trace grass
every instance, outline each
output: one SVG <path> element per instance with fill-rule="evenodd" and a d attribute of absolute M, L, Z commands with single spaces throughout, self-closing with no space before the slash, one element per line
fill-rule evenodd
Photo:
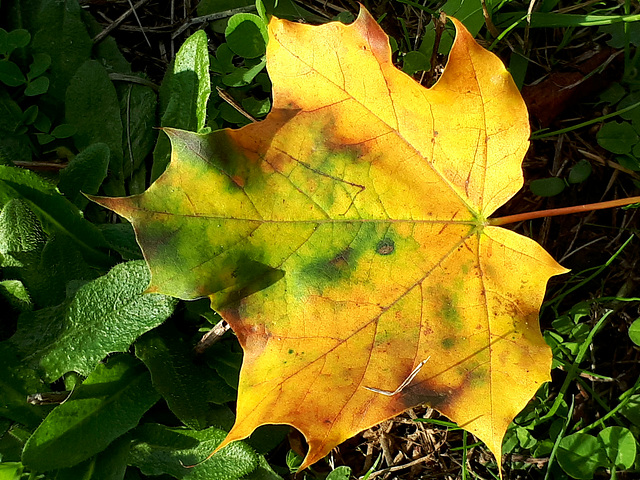
<path fill-rule="evenodd" d="M 539 2 L 486 1 L 488 23 L 479 1 L 421 2 L 410 0 L 364 2 L 396 42 L 395 63 L 427 86 L 435 82 L 450 41 L 445 33 L 438 52 L 432 53 L 436 34 L 430 17 L 442 9 L 464 21 L 482 44 L 500 56 L 509 67 L 531 109 L 532 146 L 523 164 L 528 185 L 495 216 L 624 198 L 637 194 L 640 178 L 640 129 L 638 67 L 639 8 L 637 2 L 572 2 L 548 0 Z M 541 326 L 554 352 L 553 381 L 543 386 L 527 408 L 516 419 L 505 438 L 505 479 L 638 478 L 640 466 L 635 454 L 640 433 L 640 377 L 638 347 L 629 337 L 628 328 L 639 315 L 637 210 L 617 209 L 577 215 L 532 220 L 511 225 L 514 230 L 536 240 L 574 273 L 551 280 L 541 314 Z M 246 110 L 261 119 L 268 109 L 268 81 L 260 72 L 260 61 L 249 52 L 241 65 L 233 62 L 219 45 L 225 42 L 224 27 L 208 1 L 142 1 L 134 11 L 129 1 L 106 2 L 86 0 L 79 3 L 98 23 L 96 32 L 113 27 L 110 33 L 139 77 L 112 77 L 127 86 L 135 78 L 157 90 L 182 42 L 205 24 L 211 48 L 215 52 L 214 79 L 238 104 L 234 107 L 219 97 L 209 102 L 208 128 L 237 127 L 250 122 L 236 110 Z M 497 464 L 482 444 L 430 408 L 421 407 L 366 431 L 335 449 L 327 459 L 295 478 L 338 480 L 333 467 L 349 466 L 351 479 L 499 478 Z M 56 129 L 36 130 L 37 121 L 23 125 L 35 154 L 30 169 L 59 168 L 69 144 L 52 134 Z M 307 0 L 286 4 L 292 17 L 314 22 L 345 18 L 357 12 L 357 2 L 342 0 L 330 2 Z M 293 478 L 305 440 L 294 431 L 286 439 L 266 449 L 268 461 L 281 476 Z M 179 332 L 190 341 L 198 329 L 207 329 L 218 320 L 206 307 L 180 306 L 179 315 L 188 322 L 191 333 Z M 152 169 L 138 166 L 129 170 L 121 187 L 134 194 L 149 183 Z M 561 179 L 562 189 L 547 196 L 535 195 L 528 186 L 531 181 L 550 178 Z M 218 351 L 227 357 L 230 371 L 237 367 L 238 347 L 228 333 Z M 592 166 L 588 176 L 575 184 L 569 180 L 570 170 L 583 159 Z M 170 411 L 158 409 L 147 414 L 153 421 L 176 422 Z M 250 2 L 228 1 L 228 8 L 253 11 Z M 8 443 L 9 431 L 16 438 L 29 436 L 7 426 L 2 442 Z M 93 221 L 103 215 L 90 208 L 84 214 Z M 580 452 L 575 445 L 595 445 L 591 451 Z M 39 105 L 22 96 L 24 106 Z M 15 326 L 3 329 L 3 340 Z M 48 478 L 25 473 L 23 478 Z"/>

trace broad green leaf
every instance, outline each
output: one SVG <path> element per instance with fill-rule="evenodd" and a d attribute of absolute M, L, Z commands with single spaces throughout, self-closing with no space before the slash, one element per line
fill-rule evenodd
<path fill-rule="evenodd" d="M 403 58 L 403 71 L 409 75 L 412 75 L 419 71 L 428 70 L 430 69 L 430 65 L 429 60 L 424 54 L 419 51 L 411 51 L 406 54 Z"/>
<path fill-rule="evenodd" d="M 10 462 L 4 463 L 0 463 L 0 479 L 5 480 L 20 480 L 22 477 L 23 467 L 20 462 Z"/>
<path fill-rule="evenodd" d="M 25 313 L 20 316 L 17 333 L 8 341 L 32 368 L 42 370 L 51 382 L 67 372 L 74 371 L 87 376 L 108 353 L 126 351 L 139 336 L 160 324 L 170 316 L 176 303 L 174 299 L 160 295 L 142 295 L 149 282 L 149 272 L 144 262 L 136 261 L 117 265 L 107 274 L 82 286 L 70 300 L 56 307 Z"/>
<path fill-rule="evenodd" d="M 92 46 L 92 41 L 81 18 L 81 8 L 76 0 L 42 0 L 38 2 L 28 2 L 31 6 L 31 11 L 27 14 L 35 24 L 32 28 L 35 33 L 32 43 L 32 47 L 35 53 L 40 53 L 49 55 L 51 59 L 50 76 L 51 83 L 49 93 L 59 101 L 64 101 L 65 93 L 71 79 L 82 64 L 90 58 Z M 24 6 L 29 10 L 29 5 Z"/>
<path fill-rule="evenodd" d="M 111 181 L 104 187 L 110 191 L 124 193 L 123 152 L 122 144 L 123 138 L 123 128 L 120 113 L 120 106 L 116 91 L 105 69 L 99 62 L 91 60 L 84 63 L 72 78 L 66 93 L 65 107 L 66 111 L 66 121 L 77 128 L 74 137 L 75 145 L 79 150 L 83 150 L 93 144 L 101 142 L 106 144 L 110 150 L 110 157 L 109 168 Z"/>
<path fill-rule="evenodd" d="M 138 260 L 143 258 L 140 248 L 135 239 L 135 234 L 130 223 L 119 223 L 115 224 L 103 224 L 98 226 L 109 247 L 117 252 L 126 260 Z"/>
<path fill-rule="evenodd" d="M 326 480 L 350 480 L 351 476 L 351 468 L 346 466 L 341 466 L 333 470 L 326 478 Z"/>
<path fill-rule="evenodd" d="M 60 172 L 58 188 L 65 196 L 79 208 L 83 210 L 89 200 L 82 193 L 92 194 L 96 194 L 103 181 L 106 177 L 109 164 L 110 151 L 108 146 L 103 143 L 94 143 L 85 149 L 68 163 L 66 168 Z"/>
<path fill-rule="evenodd" d="M 4 280 L 0 282 L 0 296 L 4 297 L 12 307 L 17 309 L 22 312 L 34 309 L 33 308 L 33 303 L 22 281 L 16 280 Z"/>
<path fill-rule="evenodd" d="M 560 442 L 556 455 L 558 462 L 564 471 L 574 478 L 579 479 L 590 480 L 593 476 L 597 468 L 607 466 L 609 462 L 607 455 L 600 442 L 594 437 L 586 433 L 578 432 L 563 438 Z"/>
<path fill-rule="evenodd" d="M 226 436 L 226 432 L 213 427 L 200 431 L 196 431 L 183 428 L 172 428 L 157 424 L 145 424 L 134 432 L 135 438 L 131 450 L 129 462 L 140 469 L 146 475 L 155 475 L 168 474 L 178 479 L 191 480 L 229 480 L 240 479 L 258 468 L 259 456 L 242 441 L 230 446 L 215 454 L 208 460 L 192 468 L 184 468 L 185 465 L 192 466 L 205 459 Z"/>
<path fill-rule="evenodd" d="M 18 127 L 22 122 L 22 112 L 19 106 L 9 95 L 4 89 L 0 89 L 0 131 L 4 130 L 6 132 L 15 132 Z"/>
<path fill-rule="evenodd" d="M 33 173 L 26 170 L 0 165 L 0 205 L 6 204 L 10 199 L 17 198 L 26 201 L 31 209 L 38 217 L 47 233 L 57 233 L 68 236 L 80 249 L 84 257 L 103 264 L 113 261 L 98 249 L 106 246 L 106 242 L 97 228 L 83 218 L 77 207 L 65 199 L 58 193 L 53 185 L 48 183 Z"/>
<path fill-rule="evenodd" d="M 211 425 L 222 426 L 216 420 L 220 413 L 214 405 L 236 400 L 236 392 L 213 370 L 194 358 L 193 345 L 187 344 L 173 326 L 163 326 L 146 334 L 136 342 L 136 354 L 150 370 L 155 388 L 162 394 L 171 410 L 185 425 L 197 429 L 202 429 Z"/>
<path fill-rule="evenodd" d="M 268 35 L 266 26 L 261 18 L 257 15 L 246 13 L 240 13 L 231 17 L 228 22 L 225 32 L 226 41 L 231 50 L 237 55 L 249 59 L 260 57 L 265 54 Z"/>
<path fill-rule="evenodd" d="M 393 66 L 388 38 L 364 8 L 354 24 L 303 25 L 271 19 L 266 63 L 273 82 L 273 110 L 266 119 L 237 130 L 222 130 L 206 135 L 166 129 L 172 140 L 172 161 L 165 173 L 141 196 L 95 199 L 131 221 L 153 275 L 148 292 L 161 292 L 186 299 L 210 297 L 212 306 L 233 328 L 245 352 L 239 384 L 236 423 L 222 445 L 247 437 L 261 424 L 289 424 L 303 431 L 311 447 L 301 467 L 309 466 L 350 436 L 416 405 L 428 403 L 475 434 L 501 459 L 501 442 L 508 425 L 549 375 L 551 352 L 540 333 L 537 317 L 548 278 L 566 272 L 535 241 L 497 226 L 499 220 L 489 218 L 523 186 L 521 165 L 530 133 L 525 103 L 501 61 L 478 45 L 458 21 L 454 21 L 458 34 L 444 72 L 434 87 L 425 89 Z"/>
<path fill-rule="evenodd" d="M 34 96 L 41 95 L 47 92 L 50 84 L 48 77 L 40 77 L 30 82 L 29 82 L 24 92 L 25 96 Z"/>
<path fill-rule="evenodd" d="M 533 180 L 530 184 L 530 189 L 533 194 L 544 197 L 548 197 L 558 195 L 567 187 L 563 179 L 556 177 L 548 177 L 550 178 L 545 178 Z"/>
<path fill-rule="evenodd" d="M 93 46 L 93 50 L 94 58 L 98 59 L 107 69 L 110 72 L 115 72 L 123 74 L 131 74 L 132 70 L 130 64 L 121 53 L 115 40 L 112 36 L 107 36 Z M 94 38 L 103 31 L 104 26 L 99 23 L 88 10 L 83 10 L 81 17 L 86 27 L 91 38 Z"/>
<path fill-rule="evenodd" d="M 22 29 L 16 29 L 8 32 L 5 42 L 7 47 L 7 51 L 11 52 L 16 49 L 26 47 L 29 43 L 31 39 L 31 35 L 28 30 Z"/>
<path fill-rule="evenodd" d="M 640 319 L 636 319 L 630 326 L 628 332 L 630 338 L 635 344 L 640 346 Z"/>
<path fill-rule="evenodd" d="M 66 296 L 66 286 L 69 281 L 79 279 L 92 279 L 95 275 L 84 261 L 79 250 L 71 239 L 62 235 L 54 235 L 47 240 L 39 221 L 23 200 L 14 199 L 5 205 L 0 214 L 0 254 L 2 258 L 1 264 L 5 269 L 5 277 L 22 280 L 26 288 L 27 298 L 32 297 L 37 306 L 50 306 L 62 302 Z"/>
<path fill-rule="evenodd" d="M 283 478 L 274 471 L 264 457 L 265 456 L 259 455 L 259 463 L 256 469 L 251 472 L 243 477 L 242 480 L 283 480 Z"/>
<path fill-rule="evenodd" d="M 612 426 L 604 429 L 599 433 L 597 438 L 607 455 L 611 466 L 621 469 L 629 469 L 635 464 L 637 446 L 634 436 L 629 429 L 618 426 Z"/>
<path fill-rule="evenodd" d="M 91 458 L 73 467 L 57 470 L 53 475 L 53 480 L 123 480 L 126 473 L 128 456 L 130 448 L 131 440 L 128 435 L 124 435 L 113 442 L 103 451 Z"/>
<path fill-rule="evenodd" d="M 33 55 L 33 60 L 29 68 L 27 76 L 29 80 L 33 80 L 41 75 L 50 67 L 51 63 L 51 57 L 47 54 L 41 53 L 37 53 Z"/>
<path fill-rule="evenodd" d="M 612 153 L 621 154 L 629 153 L 634 145 L 638 142 L 640 138 L 629 122 L 621 122 L 613 121 L 604 124 L 598 132 L 596 136 L 599 145 Z"/>
<path fill-rule="evenodd" d="M 634 394 L 626 403 L 620 410 L 620 413 L 630 421 L 634 425 L 640 427 L 640 394 Z"/>
<path fill-rule="evenodd" d="M 207 37 L 204 31 L 200 30 L 188 38 L 181 47 L 176 55 L 173 66 L 168 70 L 163 83 L 164 96 L 161 90 L 161 101 L 165 106 L 161 121 L 161 127 L 172 127 L 199 131 L 206 126 L 206 106 L 211 90 L 208 47 Z M 154 153 L 154 162 L 151 174 L 153 180 L 159 177 L 169 163 L 170 146 L 166 137 L 162 136 L 158 140 Z"/>
<path fill-rule="evenodd" d="M 25 466 L 36 471 L 47 471 L 74 466 L 103 450 L 113 441 L 137 425 L 143 414 L 157 402 L 160 397 L 151 384 L 149 373 L 143 365 L 128 355 L 119 355 L 109 359 L 105 364 L 99 364 L 84 382 L 73 391 L 71 397 L 51 411 L 29 439 L 23 452 L 22 461 Z"/>
<path fill-rule="evenodd" d="M 38 297 L 41 281 L 40 258 L 46 242 L 46 236 L 36 215 L 32 212 L 24 201 L 17 199 L 12 199 L 5 205 L 0 213 L 0 265 L 3 269 L 4 278 L 19 280 L 26 288 L 25 293 L 28 300 L 30 292 Z M 39 303 L 39 296 L 35 303 Z M 24 298 L 24 294 L 20 295 Z"/>
<path fill-rule="evenodd" d="M 70 283 L 77 281 L 86 282 L 95 278 L 100 274 L 85 262 L 79 249 L 69 238 L 63 235 L 55 234 L 49 238 L 42 251 L 40 261 L 37 267 L 39 271 L 39 279 L 30 291 L 37 303 L 41 306 L 51 306 L 60 304 L 67 298 Z"/>
<path fill-rule="evenodd" d="M 592 171 L 592 167 L 590 162 L 586 159 L 582 159 L 573 166 L 569 172 L 568 181 L 571 184 L 575 184 L 583 182 L 589 177 Z"/>
<path fill-rule="evenodd" d="M 4 59 L 6 60 L 0 60 L 0 82 L 11 87 L 16 87 L 22 85 L 26 82 L 26 78 L 18 66 L 14 62 Z"/>
<path fill-rule="evenodd" d="M 9 419 L 31 428 L 36 428 L 41 422 L 49 409 L 28 404 L 26 400 L 28 395 L 36 393 L 49 391 L 48 385 L 43 382 L 34 370 L 24 365 L 23 361 L 15 353 L 6 342 L 1 342 L 0 347 L 0 385 L 0 417 Z"/>
<path fill-rule="evenodd" d="M 121 114 L 123 127 L 123 136 L 122 143 L 124 147 L 124 156 L 123 171 L 125 179 L 130 179 L 134 171 L 138 170 L 152 151 L 156 142 L 158 135 L 156 124 L 157 97 L 151 88 L 141 85 L 129 84 L 124 88 L 119 89 Z"/>

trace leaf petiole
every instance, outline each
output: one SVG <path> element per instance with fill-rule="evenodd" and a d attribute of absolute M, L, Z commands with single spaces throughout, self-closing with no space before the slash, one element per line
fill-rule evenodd
<path fill-rule="evenodd" d="M 637 203 L 640 203 L 640 196 L 628 198 L 596 203 L 569 207 L 528 212 L 496 218 L 491 218 L 487 220 L 487 225 L 498 226 L 516 222 L 525 221 L 539 218 L 557 216 L 598 210 L 625 206 Z"/>

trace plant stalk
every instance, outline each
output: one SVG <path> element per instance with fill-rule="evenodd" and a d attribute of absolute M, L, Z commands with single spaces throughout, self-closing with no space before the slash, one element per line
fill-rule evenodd
<path fill-rule="evenodd" d="M 640 203 L 640 196 L 622 199 L 583 205 L 553 209 L 522 213 L 518 214 L 495 218 L 491 218 L 487 220 L 487 225 L 497 226 L 544 217 L 549 217 L 570 214 L 592 211 L 623 206 Z"/>

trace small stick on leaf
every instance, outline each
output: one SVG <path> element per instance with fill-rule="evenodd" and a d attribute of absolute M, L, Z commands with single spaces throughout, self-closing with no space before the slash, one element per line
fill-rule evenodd
<path fill-rule="evenodd" d="M 405 388 L 410 384 L 417 375 L 422 368 L 431 357 L 427 357 L 426 359 L 419 363 L 404 381 L 393 391 L 384 390 L 375 388 L 369 387 L 364 386 L 364 388 L 373 392 L 381 394 L 387 396 L 394 396 L 401 392 Z"/>
<path fill-rule="evenodd" d="M 216 87 L 217 92 L 221 99 L 222 99 L 234 108 L 241 114 L 254 123 L 258 120 L 252 116 L 247 112 L 227 93 L 219 87 Z"/>

